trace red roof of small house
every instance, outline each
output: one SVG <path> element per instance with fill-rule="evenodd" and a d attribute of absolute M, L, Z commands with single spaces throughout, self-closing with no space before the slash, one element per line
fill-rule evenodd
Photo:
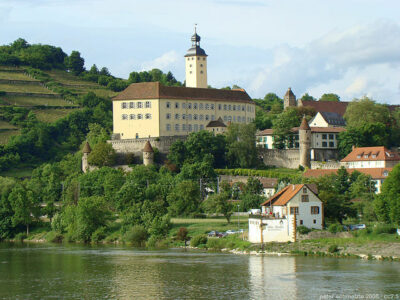
<path fill-rule="evenodd" d="M 315 111 L 320 112 L 333 112 L 338 114 L 342 116 L 345 114 L 347 107 L 350 102 L 346 102 L 338 101 L 340 102 L 328 101 L 318 101 L 302 100 L 301 104 L 305 107 L 311 107 L 315 109 Z"/>
<path fill-rule="evenodd" d="M 354 172 L 354 171 L 358 171 L 363 174 L 371 176 L 372 179 L 385 179 L 388 175 L 391 172 L 392 168 L 353 168 L 349 169 L 345 169 L 350 174 Z M 338 170 L 339 169 L 309 169 L 303 173 L 304 178 L 305 177 L 313 177 L 315 178 L 332 174 L 336 174 Z"/>
<path fill-rule="evenodd" d="M 341 160 L 341 162 L 345 162 L 368 161 L 400 161 L 400 157 L 398 153 L 390 150 L 383 146 L 379 146 L 377 147 L 362 147 L 354 148 L 351 153 L 349 153 L 346 157 Z"/>
<path fill-rule="evenodd" d="M 267 200 L 260 205 L 262 206 L 266 206 L 270 204 L 270 203 L 275 206 L 283 206 L 287 204 L 303 187 L 307 187 L 311 192 L 315 193 L 316 189 L 316 188 L 315 184 L 311 189 L 309 185 L 303 184 L 298 184 L 294 185 L 292 184 L 287 186 L 275 194 Z"/>

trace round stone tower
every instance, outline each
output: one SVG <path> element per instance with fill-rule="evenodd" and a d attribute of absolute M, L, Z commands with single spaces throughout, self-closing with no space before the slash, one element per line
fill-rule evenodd
<path fill-rule="evenodd" d="M 310 161 L 311 139 L 311 128 L 310 128 L 306 119 L 303 115 L 303 119 L 299 129 L 299 143 L 300 161 L 300 165 L 304 167 L 310 167 Z"/>
<path fill-rule="evenodd" d="M 143 149 L 143 164 L 146 166 L 150 165 L 154 163 L 154 151 L 149 141 L 147 141 Z"/>
<path fill-rule="evenodd" d="M 91 153 L 91 149 L 89 144 L 86 140 L 86 142 L 83 148 L 82 153 L 83 151 L 82 162 L 82 170 L 85 174 L 88 171 L 89 167 L 88 159 L 88 155 Z"/>
<path fill-rule="evenodd" d="M 288 107 L 295 107 L 297 106 L 296 101 L 296 97 L 293 93 L 290 87 L 289 87 L 284 97 L 284 109 L 286 109 Z"/>

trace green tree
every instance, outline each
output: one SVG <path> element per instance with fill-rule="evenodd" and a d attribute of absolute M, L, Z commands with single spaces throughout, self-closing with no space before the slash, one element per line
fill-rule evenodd
<path fill-rule="evenodd" d="M 67 69 L 71 71 L 74 75 L 78 75 L 82 73 L 84 70 L 84 60 L 81 56 L 80 52 L 76 51 L 72 51 L 71 55 L 65 59 L 65 63 L 67 67 Z"/>
<path fill-rule="evenodd" d="M 115 150 L 113 149 L 111 144 L 107 143 L 97 143 L 93 148 L 91 153 L 89 154 L 88 159 L 89 164 L 91 164 L 97 166 L 111 166 L 115 164 L 116 156 Z"/>
<path fill-rule="evenodd" d="M 279 149 L 283 149 L 288 146 L 289 148 L 293 146 L 293 133 L 291 130 L 292 128 L 300 125 L 301 119 L 296 109 L 290 107 L 276 117 L 276 119 L 274 119 L 272 127 L 274 131 L 274 147 Z"/>
<path fill-rule="evenodd" d="M 229 224 L 230 220 L 230 219 L 233 213 L 233 205 L 229 202 L 230 194 L 227 192 L 220 192 L 222 193 L 212 195 L 207 198 L 207 199 L 203 201 L 202 206 L 204 210 L 208 213 L 212 213 L 223 214 Z"/>
<path fill-rule="evenodd" d="M 305 101 L 316 101 L 316 99 L 312 96 L 307 93 L 305 93 L 300 99 L 300 100 Z"/>
<path fill-rule="evenodd" d="M 251 168 L 257 165 L 258 161 L 257 154 L 255 132 L 256 134 L 256 128 L 254 124 L 241 124 L 233 123 L 228 126 L 228 129 L 226 134 L 227 150 L 227 161 L 231 167 Z"/>
<path fill-rule="evenodd" d="M 340 98 L 337 94 L 331 93 L 325 93 L 327 94 L 323 94 L 320 98 L 319 101 L 327 101 L 336 102 L 340 102 Z"/>
<path fill-rule="evenodd" d="M 351 127 L 358 128 L 364 126 L 365 124 L 376 123 L 386 124 L 389 119 L 389 112 L 388 107 L 382 104 L 379 104 L 367 97 L 362 98 L 353 100 L 348 106 L 345 113 L 344 117 L 346 121 L 346 126 Z M 362 118 L 359 117 L 362 116 Z"/>
<path fill-rule="evenodd" d="M 167 197 L 167 200 L 169 205 L 168 210 L 171 216 L 188 216 L 198 211 L 200 203 L 199 185 L 194 182 L 189 180 L 185 180 L 177 184 L 171 192 Z"/>

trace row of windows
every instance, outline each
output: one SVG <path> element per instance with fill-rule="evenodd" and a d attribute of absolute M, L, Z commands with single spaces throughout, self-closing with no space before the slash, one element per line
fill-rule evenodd
<path fill-rule="evenodd" d="M 203 64 L 200 64 L 200 67 L 203 67 Z M 190 67 L 192 67 L 192 64 L 190 64 Z"/>
<path fill-rule="evenodd" d="M 122 114 L 122 120 L 137 120 L 135 119 L 139 120 L 143 119 L 144 116 L 144 119 L 151 119 L 152 117 L 153 116 L 149 113 L 148 113 L 143 116 L 142 114 L 136 114 L 138 115 L 132 114 Z"/>
<path fill-rule="evenodd" d="M 327 139 L 328 135 L 330 137 L 328 138 L 332 140 L 335 139 L 335 135 L 333 134 L 328 134 L 330 135 L 326 134 L 322 134 L 322 139 Z"/>
<path fill-rule="evenodd" d="M 188 57 L 187 60 L 189 61 L 190 60 L 194 60 L 194 57 Z M 205 62 L 205 57 L 202 57 L 203 62 L 204 60 Z M 202 59 L 199 57 L 197 57 L 198 60 Z"/>
<path fill-rule="evenodd" d="M 193 124 L 175 124 L 174 127 L 173 127 L 176 132 L 183 131 L 188 131 L 190 132 L 195 131 L 204 130 L 204 125 Z M 167 131 L 171 131 L 172 129 L 172 125 L 170 124 L 166 124 L 166 129 Z"/>
<path fill-rule="evenodd" d="M 201 115 L 193 114 L 175 114 L 174 117 L 175 120 L 179 120 L 180 118 L 183 120 L 198 120 L 202 121 L 204 120 L 208 121 L 211 119 L 212 121 L 215 120 L 215 116 L 213 115 L 205 115 L 199 114 Z M 172 117 L 173 116 L 169 113 L 166 114 L 166 119 L 171 119 Z"/>
<path fill-rule="evenodd" d="M 202 71 L 201 69 L 200 74 L 203 74 L 203 70 Z M 188 72 L 191 74 L 192 74 L 192 71 Z"/>
<path fill-rule="evenodd" d="M 328 147 L 328 142 L 322 142 L 322 147 Z M 334 142 L 329 141 L 331 142 L 329 142 L 329 147 L 335 147 L 335 146 Z"/>
<path fill-rule="evenodd" d="M 214 104 L 193 103 L 183 103 L 175 102 L 174 105 L 175 108 L 178 109 L 181 107 L 183 109 L 192 109 L 197 110 L 197 109 L 201 110 L 205 109 L 206 110 L 212 110 L 216 109 Z M 240 105 L 222 104 L 218 104 L 218 110 L 233 111 L 246 111 L 245 105 Z M 250 112 L 254 112 L 254 107 L 250 106 L 247 106 L 247 111 Z M 170 102 L 166 102 L 166 108 L 172 108 L 172 103 Z"/>
<path fill-rule="evenodd" d="M 295 214 L 298 215 L 299 213 L 299 207 L 290 207 L 290 213 L 291 215 Z M 311 214 L 319 214 L 319 206 L 311 206 Z"/>
<path fill-rule="evenodd" d="M 124 109 L 131 108 L 129 109 L 141 108 L 145 107 L 146 108 L 151 108 L 151 103 L 150 101 L 146 101 L 146 102 L 143 103 L 143 102 L 124 102 L 121 103 L 121 108 Z"/>

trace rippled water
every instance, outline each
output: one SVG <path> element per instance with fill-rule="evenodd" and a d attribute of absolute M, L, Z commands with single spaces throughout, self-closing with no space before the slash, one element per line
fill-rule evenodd
<path fill-rule="evenodd" d="M 400 299 L 400 264 L 395 262 L 381 262 L 346 259 L 300 257 L 241 256 L 232 254 L 210 253 L 177 249 L 158 251 L 149 251 L 133 249 L 128 247 L 59 245 L 20 245 L 2 243 L 0 247 L 0 299 L 45 299 L 49 298 L 80 299 L 336 299 L 327 297 L 342 296 L 338 299 L 361 299 L 348 297 L 358 295 L 375 299 L 382 299 L 391 295 Z"/>

